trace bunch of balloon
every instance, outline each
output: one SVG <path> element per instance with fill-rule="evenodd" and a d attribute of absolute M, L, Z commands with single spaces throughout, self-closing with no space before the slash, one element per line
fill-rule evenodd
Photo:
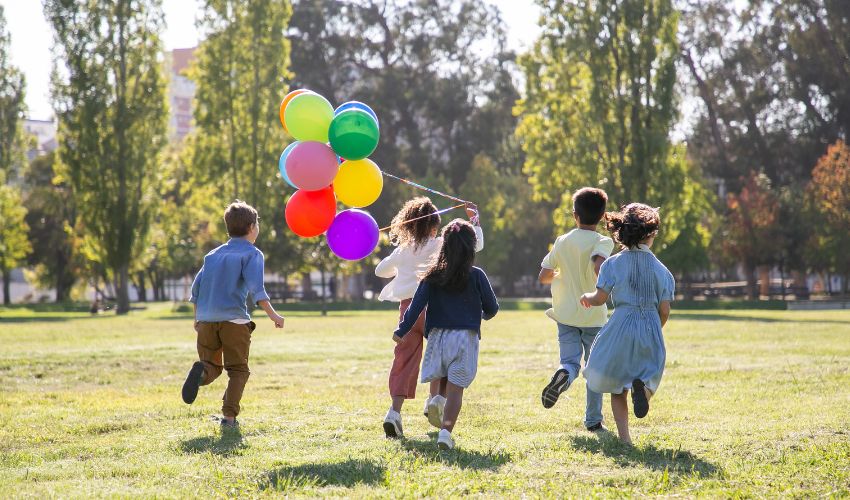
<path fill-rule="evenodd" d="M 285 130 L 295 139 L 281 154 L 278 165 L 282 179 L 297 190 L 286 203 L 285 216 L 287 224 L 294 233 L 302 237 L 314 237 L 326 233 L 329 247 L 334 254 L 345 260 L 360 260 L 373 252 L 379 241 L 379 226 L 367 211 L 359 210 L 377 201 L 383 187 L 383 176 L 379 166 L 367 157 L 377 148 L 380 136 L 380 129 L 377 114 L 367 105 L 357 101 L 346 102 L 334 110 L 329 101 L 317 93 L 299 88 L 287 94 L 280 105 L 280 120 Z M 352 208 L 336 213 L 337 201 Z"/>

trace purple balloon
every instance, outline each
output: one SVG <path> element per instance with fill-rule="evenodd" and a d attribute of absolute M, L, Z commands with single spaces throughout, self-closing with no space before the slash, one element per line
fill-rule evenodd
<path fill-rule="evenodd" d="M 376 222 L 369 213 L 358 209 L 350 209 L 338 213 L 326 234 L 329 247 L 334 254 L 343 259 L 352 261 L 359 260 L 371 254 L 377 245 L 379 238 L 379 229 Z"/>

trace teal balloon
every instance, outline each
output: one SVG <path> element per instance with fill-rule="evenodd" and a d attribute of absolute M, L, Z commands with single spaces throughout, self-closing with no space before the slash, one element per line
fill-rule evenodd
<path fill-rule="evenodd" d="M 338 114 L 331 122 L 328 135 L 330 144 L 333 149 L 339 156 L 348 160 L 359 160 L 368 157 L 377 147 L 380 135 L 378 124 L 374 118 L 368 113 L 359 109 L 349 109 Z"/>
<path fill-rule="evenodd" d="M 301 141 L 294 141 L 287 146 L 280 156 L 279 161 L 278 167 L 282 177 L 286 183 L 292 187 L 297 189 L 288 176 L 285 166 L 286 164 L 286 160 L 291 152 Z"/>

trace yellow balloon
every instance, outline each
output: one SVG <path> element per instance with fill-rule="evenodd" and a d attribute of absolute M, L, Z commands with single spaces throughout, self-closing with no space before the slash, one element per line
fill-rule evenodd
<path fill-rule="evenodd" d="M 383 187 L 383 176 L 377 164 L 367 158 L 359 160 L 349 160 L 342 163 L 333 184 L 337 199 L 346 205 L 358 208 L 367 206 L 375 202 L 379 197 Z"/>

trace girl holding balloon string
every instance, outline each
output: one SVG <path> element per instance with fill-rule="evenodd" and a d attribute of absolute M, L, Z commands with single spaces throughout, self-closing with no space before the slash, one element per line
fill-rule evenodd
<path fill-rule="evenodd" d="M 428 197 L 417 197 L 405 203 L 393 219 L 389 236 L 396 248 L 390 255 L 382 260 L 375 269 L 377 277 L 393 279 L 381 291 L 379 299 L 385 301 L 399 301 L 400 318 L 404 317 L 419 283 L 419 277 L 437 257 L 444 239 L 437 235 L 441 220 L 437 208 Z M 395 347 L 393 361 L 389 376 L 389 388 L 392 404 L 385 417 L 383 426 L 387 437 L 399 438 L 403 436 L 402 421 L 400 412 L 405 399 L 414 399 L 422 355 L 425 317 L 426 312 L 422 311 L 411 331 Z M 446 381 L 435 380 L 431 382 L 429 396 L 426 400 L 424 412 L 431 424 L 437 428 L 441 428 L 446 400 Z M 472 204 L 466 204 L 466 211 L 475 232 L 475 252 L 483 250 L 483 232 L 479 224 L 477 208 Z"/>

